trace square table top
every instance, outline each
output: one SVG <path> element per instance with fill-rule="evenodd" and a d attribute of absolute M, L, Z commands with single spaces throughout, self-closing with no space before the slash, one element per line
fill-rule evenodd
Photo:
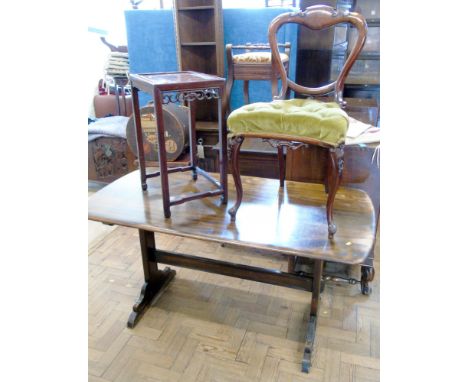
<path fill-rule="evenodd" d="M 151 92 L 155 87 L 163 91 L 190 90 L 199 89 L 203 89 L 213 87 L 219 87 L 224 85 L 225 79 L 214 75 L 191 71 L 181 71 L 177 72 L 160 72 L 152 73 L 130 74 L 130 78 L 132 85 L 140 90 Z"/>
<path fill-rule="evenodd" d="M 228 244 L 276 253 L 351 264 L 362 264 L 374 248 L 376 224 L 372 203 L 366 192 L 349 188 L 341 187 L 336 195 L 334 213 L 337 230 L 333 241 L 328 240 L 326 213 L 326 196 L 323 185 L 286 181 L 284 189 L 280 189 L 278 180 L 243 176 L 244 199 L 237 213 L 236 222 L 231 222 L 227 209 L 234 203 L 235 190 L 231 177 L 229 177 L 229 191 L 230 199 L 227 205 L 221 204 L 219 197 L 205 198 L 192 201 L 171 207 L 171 219 L 164 218 L 161 194 L 160 181 L 157 177 L 148 179 L 148 189 L 144 192 L 141 188 L 139 171 L 135 171 L 111 183 L 89 198 L 88 217 L 91 220 L 180 236 Z M 214 189 L 214 185 L 202 177 L 195 181 L 186 173 L 174 173 L 169 175 L 170 191 L 177 195 Z"/>

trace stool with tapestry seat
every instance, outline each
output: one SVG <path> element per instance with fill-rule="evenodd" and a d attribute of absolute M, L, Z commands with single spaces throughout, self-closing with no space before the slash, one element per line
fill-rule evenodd
<path fill-rule="evenodd" d="M 249 80 L 266 80 L 271 81 L 272 87 L 272 97 L 278 96 L 278 80 L 280 73 L 274 68 L 272 64 L 270 48 L 269 44 L 252 44 L 248 43 L 244 45 L 238 45 L 226 44 L 226 53 L 228 66 L 225 99 L 225 107 L 228 112 L 230 109 L 230 99 L 234 80 L 243 80 L 243 86 L 244 104 L 249 104 Z M 284 66 L 287 73 L 289 72 L 289 59 L 291 47 L 291 42 L 277 45 L 284 51 L 280 53 L 281 61 Z M 234 54 L 234 51 L 245 51 L 241 53 Z"/>

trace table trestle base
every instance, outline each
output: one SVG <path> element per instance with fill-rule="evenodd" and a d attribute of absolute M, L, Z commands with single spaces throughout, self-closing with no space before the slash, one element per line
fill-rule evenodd
<path fill-rule="evenodd" d="M 127 327 L 133 328 L 155 298 L 159 297 L 175 275 L 175 271 L 167 267 L 162 271 L 158 269 L 158 264 L 170 265 L 254 281 L 312 292 L 312 296 L 302 364 L 302 371 L 308 373 L 310 369 L 315 335 L 323 267 L 323 260 L 315 260 L 314 269 L 312 277 L 305 275 L 286 272 L 274 269 L 269 269 L 219 260 L 156 249 L 155 241 L 153 232 L 139 229 L 140 243 L 145 280 L 139 297 L 135 304 L 128 320 Z M 213 191 L 220 194 L 224 191 Z"/>
<path fill-rule="evenodd" d="M 134 305 L 131 313 L 126 324 L 128 328 L 134 328 L 137 323 L 151 303 L 164 292 L 169 283 L 175 276 L 176 272 L 168 267 L 163 270 L 157 272 L 151 282 L 145 282 L 141 289 L 140 295 Z"/>
<path fill-rule="evenodd" d="M 223 261 L 172 252 L 157 250 L 153 250 L 150 254 L 150 260 L 159 263 L 181 267 L 212 273 L 275 285 L 280 286 L 307 291 L 312 291 L 313 279 L 309 277 L 292 274 L 273 269 L 269 269 Z"/>

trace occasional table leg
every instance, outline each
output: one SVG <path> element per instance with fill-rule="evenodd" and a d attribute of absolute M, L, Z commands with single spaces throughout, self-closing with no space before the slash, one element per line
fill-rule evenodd
<path fill-rule="evenodd" d="M 152 255 L 156 249 L 154 236 L 153 232 L 143 230 L 139 230 L 140 242 L 144 275 L 144 283 L 141 289 L 140 295 L 133 307 L 132 313 L 130 315 L 127 324 L 128 328 L 133 328 L 137 323 L 156 296 L 164 291 L 165 288 L 175 275 L 176 272 L 167 267 L 162 271 L 158 269 L 157 263 Z"/>
<path fill-rule="evenodd" d="M 302 372 L 308 373 L 311 366 L 311 359 L 316 330 L 319 300 L 320 294 L 322 273 L 323 269 L 323 260 L 315 260 L 314 267 L 313 287 L 312 296 L 311 309 L 308 324 L 306 335 L 305 347 L 304 352 L 302 363 Z"/>
<path fill-rule="evenodd" d="M 196 167 L 197 169 L 198 164 L 197 147 L 195 123 L 196 125 L 196 110 L 195 112 L 196 105 L 195 100 L 191 101 L 188 101 L 189 109 L 189 129 L 190 151 L 190 164 L 192 167 L 192 178 L 195 182 L 198 179 Z"/>
<path fill-rule="evenodd" d="M 228 200 L 228 174 L 227 168 L 228 164 L 227 145 L 227 135 L 226 116 L 226 112 L 223 108 L 222 100 L 224 96 L 225 88 L 220 88 L 219 91 L 220 92 L 218 102 L 218 125 L 220 148 L 219 155 L 220 177 L 220 182 L 223 189 L 223 194 L 221 199 L 223 204 L 227 204 Z"/>
<path fill-rule="evenodd" d="M 138 88 L 132 87 L 133 113 L 134 123 L 137 142 L 138 159 L 141 179 L 141 184 L 143 191 L 147 191 L 146 174 L 146 168 L 144 148 L 142 127 L 141 124 L 141 119 L 139 105 Z"/>
<path fill-rule="evenodd" d="M 165 218 L 169 218 L 171 216 L 170 207 L 170 197 L 168 176 L 167 165 L 167 157 L 165 143 L 165 133 L 163 117 L 162 99 L 162 95 L 159 89 L 155 89 L 153 94 L 154 100 L 154 105 L 156 117 L 157 127 L 158 147 L 158 151 L 162 197 Z"/>

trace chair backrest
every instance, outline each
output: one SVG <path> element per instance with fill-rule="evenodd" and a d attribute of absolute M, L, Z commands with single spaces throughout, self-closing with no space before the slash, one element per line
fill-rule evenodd
<path fill-rule="evenodd" d="M 332 7 L 321 5 L 308 7 L 305 11 L 285 13 L 278 16 L 270 23 L 268 31 L 268 38 L 272 53 L 272 63 L 280 74 L 282 85 L 281 93 L 274 99 L 284 99 L 289 88 L 300 94 L 313 95 L 324 95 L 334 91 L 335 101 L 343 107 L 345 103 L 342 96 L 344 87 L 345 80 L 352 66 L 363 48 L 367 34 L 367 24 L 365 18 L 358 13 L 346 11 L 338 11 Z M 316 30 L 327 28 L 340 23 L 351 23 L 358 29 L 358 36 L 357 40 L 336 80 L 326 85 L 314 88 L 306 87 L 300 85 L 288 78 L 286 71 L 281 63 L 280 54 L 277 44 L 277 31 L 282 25 L 289 23 L 294 23 Z"/>

